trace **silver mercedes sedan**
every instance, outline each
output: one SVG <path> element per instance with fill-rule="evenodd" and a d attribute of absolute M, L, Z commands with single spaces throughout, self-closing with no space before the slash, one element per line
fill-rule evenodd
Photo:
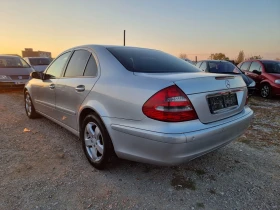
<path fill-rule="evenodd" d="M 56 58 L 43 73 L 37 72 L 30 73 L 32 78 L 26 85 L 24 90 L 25 108 L 28 118 L 34 118 L 41 114 L 78 136 L 81 140 L 86 157 L 93 166 L 100 169 L 105 167 L 110 157 L 114 155 L 129 160 L 161 165 L 175 165 L 188 161 L 224 146 L 243 134 L 252 120 L 253 112 L 247 105 L 247 86 L 239 75 L 207 74 L 185 61 L 163 52 L 156 50 L 132 47 L 88 45 L 73 48 L 65 51 Z"/>

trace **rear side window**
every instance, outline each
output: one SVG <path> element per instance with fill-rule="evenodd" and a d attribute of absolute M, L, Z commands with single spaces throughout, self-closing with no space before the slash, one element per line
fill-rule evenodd
<path fill-rule="evenodd" d="M 253 70 L 261 71 L 260 68 L 261 70 L 261 65 L 257 62 L 252 62 L 252 63 L 249 69 L 250 72 L 253 72 Z"/>
<path fill-rule="evenodd" d="M 84 75 L 85 76 L 90 76 L 94 77 L 97 76 L 97 72 L 98 70 L 96 62 L 92 55 L 91 55 L 85 70 Z"/>
<path fill-rule="evenodd" d="M 247 71 L 251 63 L 252 62 L 246 62 L 242 64 L 240 68 L 242 69 L 240 70 Z"/>
<path fill-rule="evenodd" d="M 201 72 L 196 67 L 189 63 L 181 59 L 163 52 L 155 50 L 138 48 L 122 47 L 109 47 L 108 50 L 126 69 L 133 72 L 156 73 L 162 73 L 185 72 Z"/>
<path fill-rule="evenodd" d="M 199 68 L 202 62 L 198 62 L 196 65 L 196 67 L 198 67 Z"/>
<path fill-rule="evenodd" d="M 201 66 L 200 67 L 200 68 L 202 71 L 206 71 L 207 67 L 207 66 L 206 62 L 203 62 Z"/>
<path fill-rule="evenodd" d="M 64 76 L 67 77 L 74 77 L 83 76 L 84 71 L 88 60 L 90 55 L 90 54 L 88 51 L 84 50 L 76 50 L 72 56 L 67 67 L 66 71 Z"/>
<path fill-rule="evenodd" d="M 29 58 L 30 64 L 34 66 L 37 65 L 49 65 L 51 61 L 49 58 Z"/>
<path fill-rule="evenodd" d="M 47 70 L 47 74 L 51 76 L 52 78 L 56 78 L 60 77 L 60 76 L 67 61 L 71 53 L 72 52 L 69 52 L 65 53 L 59 57 L 51 64 Z"/>

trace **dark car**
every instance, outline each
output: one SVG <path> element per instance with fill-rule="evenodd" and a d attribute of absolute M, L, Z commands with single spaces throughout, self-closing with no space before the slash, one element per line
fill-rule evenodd
<path fill-rule="evenodd" d="M 1 88 L 6 87 L 22 87 L 26 84 L 25 83 L 29 81 L 30 77 L 30 73 L 34 71 L 30 65 L 25 62 L 22 58 L 18 56 L 6 55 L 0 55 L 0 86 Z"/>
<path fill-rule="evenodd" d="M 255 80 L 256 84 L 256 90 L 257 88 L 260 92 L 260 93 L 263 98 L 268 98 L 272 96 L 279 96 L 280 94 L 280 61 L 270 60 L 252 60 L 248 61 L 244 61 L 237 66 L 248 76 L 254 80 Z"/>
<path fill-rule="evenodd" d="M 203 60 L 205 61 L 201 61 L 197 62 L 196 67 L 200 68 L 203 71 L 211 73 L 233 74 L 237 75 L 236 74 L 241 76 L 246 84 L 248 89 L 248 94 L 251 95 L 254 93 L 256 84 L 254 80 L 244 74 L 243 73 L 239 68 L 230 62 L 222 60 Z"/>

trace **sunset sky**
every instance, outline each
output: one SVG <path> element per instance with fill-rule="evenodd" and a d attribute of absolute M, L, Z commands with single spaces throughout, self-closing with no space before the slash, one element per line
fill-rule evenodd
<path fill-rule="evenodd" d="M 280 56 L 280 0 L 172 0 L 104 0 L 100 1 L 94 0 L 26 0 L 22 1 L 14 0 L 1 0 L 0 13 L 1 28 L 0 33 L 0 53 L 16 53 L 21 55 L 21 51 L 25 48 L 33 48 L 34 50 L 51 51 L 54 57 L 64 50 L 74 46 L 86 44 L 104 44 L 123 45 L 123 30 L 126 29 L 127 34 L 126 45 L 159 49 L 174 55 L 186 53 L 192 60 L 196 54 L 199 59 L 207 58 L 210 53 L 222 52 L 232 59 L 236 58 L 239 51 L 244 50 L 246 56 L 255 55 L 260 55 L 265 58 L 274 59 Z"/>

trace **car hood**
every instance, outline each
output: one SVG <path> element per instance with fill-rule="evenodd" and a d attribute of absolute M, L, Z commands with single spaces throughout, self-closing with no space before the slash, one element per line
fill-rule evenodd
<path fill-rule="evenodd" d="M 42 72 L 46 69 L 48 65 L 35 65 L 33 66 L 32 66 L 34 70 L 38 72 Z"/>
<path fill-rule="evenodd" d="M 0 68 L 0 75 L 7 75 L 5 76 L 14 75 L 31 75 L 29 74 L 34 71 L 33 70 L 32 68 Z"/>

